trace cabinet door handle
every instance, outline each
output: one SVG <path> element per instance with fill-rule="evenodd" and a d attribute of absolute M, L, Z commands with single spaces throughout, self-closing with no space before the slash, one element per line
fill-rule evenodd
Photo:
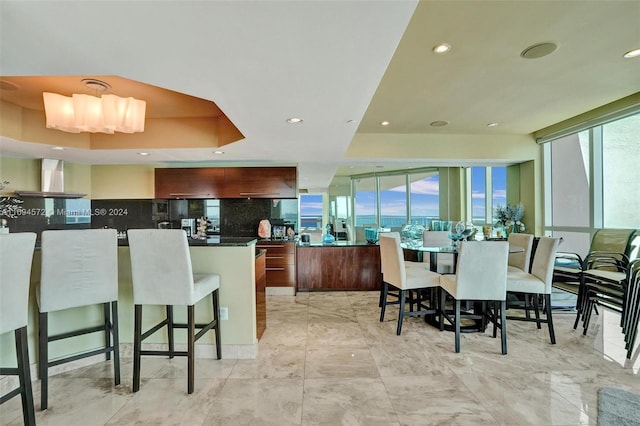
<path fill-rule="evenodd" d="M 284 259 L 284 257 L 282 256 L 267 256 L 267 259 Z"/>
<path fill-rule="evenodd" d="M 280 193 L 278 192 L 240 192 L 239 194 L 242 196 L 246 196 L 265 195 L 280 195 Z"/>
<path fill-rule="evenodd" d="M 212 194 L 208 193 L 171 193 L 168 195 L 173 196 L 209 196 Z"/>
<path fill-rule="evenodd" d="M 269 267 L 265 269 L 268 271 L 282 271 L 286 269 L 283 267 Z"/>

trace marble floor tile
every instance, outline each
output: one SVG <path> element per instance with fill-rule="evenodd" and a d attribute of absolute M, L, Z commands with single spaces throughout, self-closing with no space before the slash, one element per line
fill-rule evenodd
<path fill-rule="evenodd" d="M 267 296 L 267 328 L 259 343 L 257 358 L 252 360 L 196 359 L 195 393 L 187 395 L 186 358 L 143 357 L 141 391 L 132 394 L 132 358 L 121 358 L 122 385 L 113 386 L 113 362 L 103 362 L 51 376 L 49 410 L 39 411 L 40 383 L 34 376 L 34 399 L 36 403 L 36 420 L 39 425 L 296 425 L 561 425 L 597 424 L 598 391 L 603 387 L 615 387 L 640 394 L 640 350 L 638 341 L 632 359 L 627 361 L 619 314 L 603 309 L 593 317 L 587 336 L 582 335 L 582 328 L 573 329 L 574 314 L 563 311 L 554 312 L 556 345 L 550 344 L 547 327 L 537 330 L 535 323 L 507 321 L 508 355 L 501 355 L 500 339 L 493 338 L 491 332 L 461 334 L 461 353 L 454 353 L 454 334 L 426 324 L 423 318 L 405 318 L 400 336 L 396 335 L 398 306 L 389 306 L 384 321 L 379 322 L 378 292 L 334 292 L 299 293 L 295 296 Z M 0 425 L 22 425 L 22 415 L 19 397 L 0 405 Z"/>
<path fill-rule="evenodd" d="M 209 404 L 210 410 L 204 421 L 204 425 L 297 425 L 301 425 L 303 397 L 303 379 L 243 379 L 229 378 L 219 394 Z"/>
<path fill-rule="evenodd" d="M 304 383 L 303 414 L 302 425 L 386 425 L 397 423 L 397 415 L 393 408 L 383 382 L 378 378 L 343 379 L 336 378 L 332 379 L 307 379 Z"/>

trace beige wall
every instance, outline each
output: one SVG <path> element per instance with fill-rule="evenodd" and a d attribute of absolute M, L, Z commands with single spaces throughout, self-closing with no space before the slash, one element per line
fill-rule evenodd
<path fill-rule="evenodd" d="M 91 196 L 92 199 L 150 199 L 154 198 L 154 169 L 157 165 L 149 164 L 142 165 L 92 165 L 91 172 L 92 187 Z"/>

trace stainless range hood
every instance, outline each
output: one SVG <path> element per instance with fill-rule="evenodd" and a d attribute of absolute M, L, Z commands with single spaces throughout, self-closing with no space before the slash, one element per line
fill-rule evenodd
<path fill-rule="evenodd" d="M 41 191 L 15 191 L 18 196 L 24 196 L 54 198 L 83 198 L 86 194 L 64 192 L 64 164 L 63 160 L 47 159 L 41 159 Z"/>

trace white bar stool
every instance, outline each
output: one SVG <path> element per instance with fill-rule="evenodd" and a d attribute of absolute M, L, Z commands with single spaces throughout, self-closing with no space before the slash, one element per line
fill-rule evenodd
<path fill-rule="evenodd" d="M 48 368 L 103 353 L 109 361 L 113 352 L 114 378 L 115 386 L 120 384 L 119 340 L 118 335 L 118 312 L 117 308 L 118 290 L 117 236 L 116 229 L 87 229 L 83 230 L 55 230 L 42 232 L 42 262 L 40 286 L 37 293 L 39 306 L 39 371 L 41 382 L 41 410 L 48 408 Z M 82 306 L 102 304 L 104 312 L 104 321 L 101 325 L 88 327 L 54 335 L 49 335 L 48 326 L 48 313 Z M 81 353 L 49 361 L 47 345 L 51 342 L 95 332 L 105 332 L 104 347 L 96 349 L 90 349 Z"/>
<path fill-rule="evenodd" d="M 31 268 L 36 237 L 36 233 L 15 233 L 13 234 L 0 234 L 0 335 L 14 330 L 16 348 L 17 368 L 0 368 L 0 375 L 17 375 L 19 379 L 19 387 L 0 397 L 0 404 L 5 402 L 20 394 L 22 400 L 23 420 L 25 425 L 36 425 L 30 370 L 27 337 L 28 311 L 28 304 Z"/>
<path fill-rule="evenodd" d="M 219 323 L 219 295 L 220 278 L 219 274 L 197 274 L 193 273 L 186 233 L 182 230 L 137 229 L 128 231 L 133 285 L 134 313 L 134 350 L 133 393 L 140 389 L 140 364 L 142 355 L 169 356 L 186 356 L 188 360 L 188 395 L 194 392 L 194 384 L 195 342 L 209 330 L 214 329 L 215 335 L 217 359 L 221 359 L 221 347 Z M 142 305 L 166 305 L 166 318 L 146 331 L 142 332 Z M 142 341 L 159 330 L 167 325 L 168 339 L 168 350 L 142 350 Z M 206 324 L 196 324 L 194 305 L 210 294 L 212 295 L 213 311 L 213 320 Z M 173 333 L 175 328 L 187 328 L 187 351 L 175 351 Z M 187 323 L 174 323 L 173 318 L 173 305 L 187 305 Z"/>

